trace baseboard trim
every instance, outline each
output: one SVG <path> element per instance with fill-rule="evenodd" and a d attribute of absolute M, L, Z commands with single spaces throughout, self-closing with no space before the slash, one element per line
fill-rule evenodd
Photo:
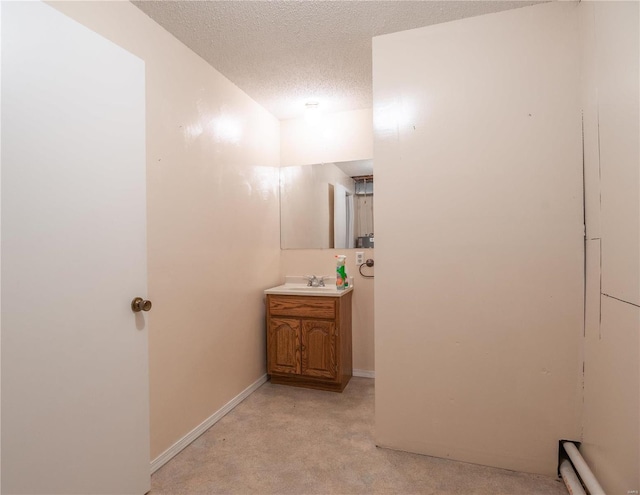
<path fill-rule="evenodd" d="M 185 448 L 228 413 L 267 381 L 267 375 L 265 374 L 244 390 L 203 422 L 175 443 L 151 462 L 151 475 L 155 472 Z"/>
<path fill-rule="evenodd" d="M 353 376 L 358 377 L 371 378 L 375 378 L 375 371 L 353 369 L 352 374 Z"/>

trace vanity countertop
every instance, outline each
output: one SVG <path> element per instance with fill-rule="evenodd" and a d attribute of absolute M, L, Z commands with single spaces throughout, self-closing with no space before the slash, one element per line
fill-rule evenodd
<path fill-rule="evenodd" d="M 308 286 L 303 277 L 287 276 L 285 284 L 264 290 L 264 294 L 279 295 L 312 296 L 319 296 L 340 297 L 353 290 L 353 286 L 351 285 L 347 288 L 339 291 L 334 284 L 330 284 L 323 287 L 312 287 Z M 333 283 L 333 278 L 330 279 Z"/>

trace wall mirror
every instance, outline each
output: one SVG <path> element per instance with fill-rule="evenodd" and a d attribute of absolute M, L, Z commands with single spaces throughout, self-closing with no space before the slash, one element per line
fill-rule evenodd
<path fill-rule="evenodd" d="M 281 249 L 361 248 L 374 247 L 373 206 L 373 159 L 346 162 L 314 164 L 309 165 L 280 167 L 280 176 Z"/>

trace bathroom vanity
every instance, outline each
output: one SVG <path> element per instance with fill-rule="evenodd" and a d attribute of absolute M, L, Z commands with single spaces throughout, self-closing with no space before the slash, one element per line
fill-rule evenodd
<path fill-rule="evenodd" d="M 339 292 L 335 287 L 308 287 L 304 284 L 289 283 L 266 290 L 267 328 L 267 371 L 271 378 L 272 383 L 289 385 L 340 392 L 344 390 L 352 375 L 352 287 Z"/>

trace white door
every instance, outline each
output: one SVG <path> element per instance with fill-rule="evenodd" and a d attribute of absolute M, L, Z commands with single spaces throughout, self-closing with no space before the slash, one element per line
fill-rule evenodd
<path fill-rule="evenodd" d="M 148 351 L 146 314 L 132 312 L 130 305 L 134 296 L 146 297 L 144 62 L 48 6 L 39 2 L 2 2 L 2 146 L 1 185 L 2 239 L 1 247 L 2 335 L 2 493 L 59 494 L 142 494 L 149 490 Z"/>
<path fill-rule="evenodd" d="M 343 186 L 339 184 L 335 184 L 334 189 L 334 248 L 338 249 L 351 248 L 355 248 L 354 223 L 354 196 Z"/>

